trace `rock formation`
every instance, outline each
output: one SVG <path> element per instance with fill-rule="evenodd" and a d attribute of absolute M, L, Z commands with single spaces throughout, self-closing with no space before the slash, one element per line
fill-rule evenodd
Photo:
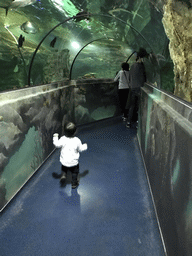
<path fill-rule="evenodd" d="M 164 6 L 164 11 L 163 22 L 165 29 L 167 35 L 170 41 L 169 48 L 171 57 L 173 61 L 174 65 L 175 85 L 175 89 L 174 94 L 179 97 L 187 101 L 192 102 L 192 11 L 186 3 L 179 2 L 174 0 L 167 0 Z"/>

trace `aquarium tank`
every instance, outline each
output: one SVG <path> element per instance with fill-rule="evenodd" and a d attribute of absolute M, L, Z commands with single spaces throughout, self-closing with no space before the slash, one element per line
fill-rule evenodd
<path fill-rule="evenodd" d="M 140 47 L 145 48 L 151 58 L 144 58 L 148 80 L 153 85 L 166 90 L 172 93 L 174 92 L 174 82 L 173 63 L 169 53 L 169 40 L 165 32 L 162 20 L 163 16 L 163 7 L 164 1 L 134 0 L 125 1 L 107 0 L 100 1 L 78 0 L 26 0 L 16 1 L 8 0 L 0 0 L 0 7 L 1 38 L 0 65 L 0 91 L 14 90 L 25 87 L 46 84 L 59 81 L 85 79 L 89 78 L 94 79 L 113 79 L 116 73 L 121 68 L 121 63 L 126 61 L 131 65 L 135 60 L 136 53 Z"/>

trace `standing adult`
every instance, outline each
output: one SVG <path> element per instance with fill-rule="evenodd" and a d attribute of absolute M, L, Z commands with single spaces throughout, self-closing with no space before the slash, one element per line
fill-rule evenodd
<path fill-rule="evenodd" d="M 127 119 L 128 110 L 125 108 L 129 92 L 129 64 L 127 62 L 123 62 L 121 65 L 121 68 L 123 68 L 119 71 L 114 79 L 114 81 L 119 81 L 118 88 L 118 94 L 120 105 L 120 106 L 123 116 L 122 115 L 123 121 L 126 121 Z"/>
<path fill-rule="evenodd" d="M 126 127 L 130 128 L 133 122 L 133 114 L 138 112 L 140 96 L 140 90 L 146 81 L 146 75 L 145 68 L 142 57 L 146 57 L 147 56 L 143 56 L 143 51 L 141 51 L 142 47 L 138 53 L 137 52 L 136 62 L 132 65 L 130 70 L 129 75 L 130 83 L 129 81 L 130 90 L 125 108 L 127 109 L 128 113 L 128 117 Z M 139 117 L 136 117 L 136 121 L 137 119 Z M 136 114 L 137 116 L 139 115 L 137 114 Z"/>

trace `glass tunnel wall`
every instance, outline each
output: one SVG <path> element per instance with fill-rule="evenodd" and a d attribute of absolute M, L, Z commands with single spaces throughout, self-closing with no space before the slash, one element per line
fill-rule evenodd
<path fill-rule="evenodd" d="M 192 147 L 192 105 L 153 86 L 147 84 L 142 88 L 141 95 L 141 105 L 139 117 L 139 122 L 138 137 L 144 160 L 155 204 L 160 225 L 167 250 L 168 255 L 181 256 L 192 256 L 192 207 L 191 203 L 192 193 L 192 188 L 191 184 L 192 176 L 192 161 L 191 157 Z"/>
<path fill-rule="evenodd" d="M 168 42 L 162 23 L 162 14 L 158 11 L 156 7 L 146 0 L 137 0 L 123 1 L 119 3 L 115 1 L 92 2 L 75 0 L 70 2 L 58 1 L 36 1 L 31 5 L 16 9 L 10 8 L 6 16 L 4 8 L 0 8 L 1 14 L 2 34 L 2 53 L 0 57 L 1 70 L 0 89 L 2 91 L 10 89 L 22 88 L 29 85 L 27 78 L 32 57 L 36 48 L 39 43 L 48 32 L 58 24 L 67 20 L 66 22 L 59 26 L 48 35 L 41 45 L 35 57 L 31 72 L 30 81 L 31 85 L 39 85 L 57 81 L 62 81 L 68 79 L 71 65 L 76 55 L 81 48 L 88 43 L 93 40 L 106 37 L 105 46 L 103 41 L 91 44 L 86 47 L 77 58 L 74 64 L 73 75 L 72 79 L 91 77 L 102 78 L 113 78 L 115 74 L 120 68 L 121 62 L 127 60 L 127 54 L 132 51 L 138 51 L 140 47 L 144 47 L 149 53 L 153 52 L 153 58 L 145 61 L 148 76 L 148 80 L 158 86 L 171 91 L 173 87 L 173 74 L 171 73 L 173 67 L 169 57 Z M 86 14 L 75 16 L 83 10 L 86 10 Z M 109 41 L 107 45 L 107 40 L 114 40 L 113 44 Z M 103 72 L 103 67 L 105 67 L 106 72 Z M 93 48 L 96 47 L 97 53 Z"/>
<path fill-rule="evenodd" d="M 118 18 L 115 18 L 108 15 L 93 15 L 88 18 L 93 22 L 89 22 L 89 28 L 98 26 L 100 28 L 96 34 L 90 34 L 84 28 L 70 42 L 61 42 L 59 46 L 60 50 L 55 50 L 54 55 L 46 53 L 47 61 L 44 70 L 46 69 L 43 84 L 69 78 L 69 67 L 72 63 L 75 64 L 77 74 L 75 78 L 114 78 L 116 72 L 119 70 L 121 63 L 127 61 L 129 56 L 136 50 L 131 47 L 136 35 L 141 45 L 150 52 L 154 52 L 152 46 L 144 36 L 135 28 L 130 24 Z M 146 60 L 146 67 L 149 81 L 156 82 L 157 86 L 160 87 L 160 68 L 159 63 L 154 54 L 147 62 Z M 114 23 L 111 21 L 115 20 L 117 28 L 122 31 L 127 29 L 129 38 L 124 40 L 127 42 L 121 42 L 117 35 L 114 38 L 114 27 L 102 28 L 102 19 L 108 20 L 107 24 Z M 39 64 L 38 53 L 36 50 L 36 54 L 34 57 L 34 63 L 32 69 L 32 73 L 30 77 L 33 84 L 37 84 L 36 75 L 35 75 L 39 69 Z M 57 29 L 60 29 L 60 25 L 64 27 L 69 22 L 74 22 L 74 17 L 73 19 L 69 19 L 62 23 L 54 29 L 55 34 L 57 34 Z M 47 39 L 52 33 L 48 34 L 45 39 L 39 47 L 40 52 L 42 44 L 46 43 Z M 83 49 L 76 62 L 73 63 L 74 58 L 76 58 L 79 53 L 80 49 Z M 88 16 L 79 16 L 80 18 L 84 19 Z M 130 65 L 134 62 L 129 59 Z M 105 29 L 105 33 L 101 30 Z M 94 42 L 91 45 L 90 42 Z M 61 30 L 59 33 L 62 34 Z"/>

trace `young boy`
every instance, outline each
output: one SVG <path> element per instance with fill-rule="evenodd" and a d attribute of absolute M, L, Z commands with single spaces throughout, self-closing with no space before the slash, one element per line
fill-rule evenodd
<path fill-rule="evenodd" d="M 128 110 L 126 109 L 125 108 L 129 92 L 129 64 L 126 62 L 124 62 L 121 64 L 122 70 L 119 71 L 114 79 L 114 81 L 119 81 L 118 90 L 118 94 L 120 105 L 121 110 L 123 114 L 122 118 L 124 122 L 125 120 L 126 122 L 127 118 Z"/>
<path fill-rule="evenodd" d="M 55 133 L 53 136 L 53 143 L 56 148 L 61 148 L 60 157 L 60 161 L 62 165 L 61 168 L 62 174 L 60 179 L 61 185 L 65 182 L 68 169 L 72 174 L 72 189 L 75 189 L 79 184 L 77 179 L 79 172 L 79 162 L 80 152 L 87 150 L 87 144 L 82 144 L 80 139 L 76 137 L 74 137 L 76 131 L 76 127 L 74 123 L 70 122 L 69 122 L 64 125 L 64 136 L 62 136 L 59 140 L 59 134 Z"/>

